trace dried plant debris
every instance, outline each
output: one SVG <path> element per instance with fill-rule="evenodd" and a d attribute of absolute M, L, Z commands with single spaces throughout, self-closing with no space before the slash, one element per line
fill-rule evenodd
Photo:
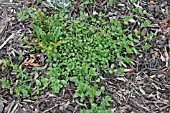
<path fill-rule="evenodd" d="M 30 54 L 30 58 L 27 59 L 29 60 L 26 59 L 23 64 L 26 65 L 38 67 L 42 65 L 39 65 L 41 64 L 35 63 L 36 59 L 34 55 L 32 54 Z"/>

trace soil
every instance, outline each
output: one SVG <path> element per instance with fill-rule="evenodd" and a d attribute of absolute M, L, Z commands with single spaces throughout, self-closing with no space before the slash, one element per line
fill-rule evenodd
<path fill-rule="evenodd" d="M 117 76 L 109 75 L 104 73 L 104 80 L 102 80 L 100 84 L 106 87 L 106 91 L 103 96 L 108 95 L 114 100 L 110 107 L 113 113 L 170 113 L 170 62 L 169 58 L 170 52 L 170 42 L 164 35 L 163 31 L 160 30 L 159 24 L 165 20 L 170 14 L 170 0 L 155 0 L 153 5 L 149 4 L 149 0 L 139 0 L 139 5 L 147 11 L 147 16 L 142 18 L 148 18 L 152 23 L 148 29 L 153 31 L 154 35 L 150 44 L 152 45 L 150 49 L 146 52 L 141 51 L 138 55 L 134 55 L 130 56 L 132 60 L 130 67 L 136 71 L 128 73 L 124 76 Z M 19 54 L 26 55 L 31 47 L 27 46 L 20 46 L 23 40 L 23 37 L 31 33 L 28 26 L 29 23 L 23 23 L 18 21 L 17 12 L 22 10 L 31 5 L 36 5 L 30 0 L 11 0 L 12 2 L 5 0 L 0 0 L 0 68 L 2 65 L 2 59 L 11 59 L 12 61 L 11 66 L 16 63 L 19 62 L 18 59 Z M 0 96 L 0 112 L 7 113 L 69 113 L 79 113 L 80 107 L 79 105 L 75 103 L 72 97 L 73 94 L 74 93 L 66 89 L 72 88 L 74 89 L 72 84 L 68 84 L 67 88 L 63 88 L 60 94 L 52 94 L 47 88 L 42 92 L 37 100 L 32 97 L 27 98 L 23 98 L 16 100 L 13 95 L 12 86 L 10 91 L 0 88 L 0 95 L 2 95 L 2 99 Z M 0 71 L 0 78 L 7 77 L 12 81 L 13 77 L 12 73 L 9 73 L 9 71 Z M 128 7 L 125 0 L 120 0 L 118 4 L 123 4 Z M 115 8 L 114 11 L 121 14 L 125 11 L 120 11 L 119 8 Z M 107 1 L 98 0 L 100 4 L 101 4 Z M 101 96 L 96 101 L 96 102 L 103 97 Z M 34 53 L 38 55 L 42 53 Z M 144 30 L 142 35 L 145 34 Z"/>

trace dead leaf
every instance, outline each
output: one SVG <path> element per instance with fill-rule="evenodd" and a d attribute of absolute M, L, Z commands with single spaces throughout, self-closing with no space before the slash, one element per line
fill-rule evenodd
<path fill-rule="evenodd" d="M 170 27 L 167 31 L 167 33 L 165 35 L 166 39 L 170 40 Z"/>
<path fill-rule="evenodd" d="M 35 67 L 40 67 L 41 65 L 37 63 L 32 63 L 28 65 Z"/>
<path fill-rule="evenodd" d="M 30 57 L 34 59 L 35 59 L 35 56 L 32 54 L 30 54 Z"/>
<path fill-rule="evenodd" d="M 169 41 L 170 39 L 170 13 L 166 21 L 166 23 L 165 29 L 167 30 L 165 36 Z"/>
<path fill-rule="evenodd" d="M 154 1 L 152 0 L 150 0 L 150 4 L 153 5 L 154 3 Z"/>
<path fill-rule="evenodd" d="M 147 32 L 147 28 L 144 28 L 141 33 L 141 36 L 145 36 Z"/>
<path fill-rule="evenodd" d="M 30 54 L 30 59 L 22 64 L 27 65 L 37 67 L 42 66 L 40 64 L 36 63 L 34 63 L 36 60 L 35 56 L 32 54 Z"/>
<path fill-rule="evenodd" d="M 128 74 L 136 72 L 134 69 L 124 69 L 125 75 L 129 75 Z"/>
<path fill-rule="evenodd" d="M 157 24 L 159 25 L 160 32 L 161 30 L 163 34 L 168 41 L 169 49 L 170 47 L 170 12 L 168 16 L 168 17 L 164 19 L 161 23 Z"/>
<path fill-rule="evenodd" d="M 167 26 L 166 24 L 165 29 L 168 29 L 170 26 L 170 16 L 168 21 L 167 22 Z"/>
<path fill-rule="evenodd" d="M 166 18 L 160 23 L 159 22 L 159 27 L 161 31 L 162 31 L 164 36 L 165 36 L 166 39 L 170 40 L 170 13 L 169 16 Z"/>
<path fill-rule="evenodd" d="M 156 75 L 150 75 L 152 76 L 148 76 L 153 79 L 154 78 L 156 78 Z"/>

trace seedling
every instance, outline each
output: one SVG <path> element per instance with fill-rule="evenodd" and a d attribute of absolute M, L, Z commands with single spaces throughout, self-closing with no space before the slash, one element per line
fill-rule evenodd
<path fill-rule="evenodd" d="M 9 80 L 5 79 L 7 78 L 2 78 L 1 81 L 2 86 L 3 90 L 5 88 L 10 88 Z"/>
<path fill-rule="evenodd" d="M 2 70 L 9 70 L 10 68 L 10 59 L 2 59 Z"/>

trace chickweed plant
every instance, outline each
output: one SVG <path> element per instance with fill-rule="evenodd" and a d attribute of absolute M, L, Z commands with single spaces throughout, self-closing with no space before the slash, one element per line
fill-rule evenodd
<path fill-rule="evenodd" d="M 138 50 L 135 48 L 135 44 L 139 43 L 142 38 L 138 29 L 130 30 L 129 27 L 124 28 L 123 26 L 129 26 L 129 20 L 135 17 L 140 17 L 135 13 L 139 11 L 144 14 L 141 10 L 137 9 L 133 9 L 134 15 L 124 15 L 117 18 L 105 18 L 105 14 L 99 11 L 97 17 L 93 17 L 86 14 L 82 8 L 79 13 L 80 16 L 76 18 L 68 19 L 68 15 L 61 7 L 59 12 L 53 13 L 49 16 L 39 8 L 40 9 L 35 10 L 34 8 L 28 8 L 28 9 L 19 13 L 19 16 L 24 20 L 30 17 L 32 19 L 30 27 L 32 28 L 34 37 L 38 38 L 31 44 L 34 44 L 35 49 L 42 49 L 47 57 L 46 62 L 49 63 L 46 75 L 42 76 L 40 72 L 35 70 L 32 78 L 21 65 L 16 65 L 13 70 L 16 74 L 17 80 L 15 86 L 15 92 L 17 97 L 24 96 L 29 96 L 32 90 L 32 89 L 36 89 L 36 92 L 38 95 L 43 88 L 50 88 L 52 93 L 59 93 L 61 89 L 70 82 L 77 86 L 73 97 L 79 105 L 84 106 L 84 108 L 88 108 L 85 100 L 89 99 L 88 100 L 92 109 L 82 109 L 81 112 L 84 113 L 96 113 L 94 112 L 103 113 L 108 113 L 112 111 L 108 109 L 106 111 L 106 107 L 109 106 L 112 100 L 109 96 L 105 96 L 101 101 L 100 105 L 95 103 L 95 98 L 99 96 L 104 95 L 105 91 L 105 87 L 97 85 L 100 81 L 99 74 L 100 76 L 100 71 L 104 71 L 106 73 L 115 74 L 124 74 L 124 70 L 123 63 L 129 63 L 131 59 L 128 56 L 131 54 L 137 54 Z M 9 81 L 5 78 L 1 80 L 4 88 L 9 88 Z M 144 22 L 139 26 L 145 27 L 149 26 L 150 22 L 140 19 L 139 21 Z M 109 0 L 108 7 L 113 3 L 115 3 L 115 0 Z M 142 48 L 145 50 L 151 46 L 145 45 Z M 28 44 L 28 37 L 24 37 L 24 41 Z M 149 33 L 145 38 L 147 39 L 153 34 Z M 89 0 L 84 3 L 91 3 Z M 87 4 L 83 4 L 84 7 Z M 8 68 L 5 65 L 4 68 Z"/>

